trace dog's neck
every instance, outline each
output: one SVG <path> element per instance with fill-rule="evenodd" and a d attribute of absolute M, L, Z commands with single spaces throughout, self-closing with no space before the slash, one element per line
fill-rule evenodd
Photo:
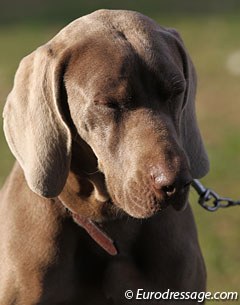
<path fill-rule="evenodd" d="M 96 224 L 92 221 L 77 214 L 72 214 L 72 216 L 75 222 L 86 230 L 86 231 L 96 243 L 100 245 L 105 251 L 111 255 L 115 255 L 119 253 L 118 252 L 116 248 L 112 239 Z"/>
<path fill-rule="evenodd" d="M 111 255 L 115 255 L 119 253 L 118 252 L 115 246 L 113 241 L 102 229 L 100 224 L 97 225 L 94 221 L 79 214 L 75 213 L 68 209 L 68 210 L 74 221 L 76 223 L 83 228 L 96 243 L 103 249 L 108 253 Z M 59 197 L 55 199 L 58 200 L 66 209 L 66 202 L 63 202 Z"/>
<path fill-rule="evenodd" d="M 61 203 L 70 213 L 75 223 L 84 228 L 91 237 L 98 244 L 107 252 L 111 255 L 116 255 L 117 253 L 116 247 L 115 247 L 113 242 L 101 228 L 101 222 L 109 218 L 113 218 L 114 212 L 114 207 L 109 200 L 105 200 L 104 194 L 98 194 L 99 198 L 100 199 L 96 198 L 96 194 L 97 190 L 93 183 L 85 177 L 77 176 L 71 172 L 70 172 L 65 186 L 58 199 Z M 88 190 L 87 193 L 82 193 L 82 188 L 84 191 Z"/>

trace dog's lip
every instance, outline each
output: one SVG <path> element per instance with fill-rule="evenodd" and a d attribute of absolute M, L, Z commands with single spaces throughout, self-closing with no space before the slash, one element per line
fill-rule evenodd
<path fill-rule="evenodd" d="M 173 208 L 177 211 L 181 211 L 185 210 L 185 209 L 187 205 L 189 192 L 190 190 L 190 184 L 188 184 L 182 191 L 182 193 L 177 197 L 179 198 L 174 198 L 172 202 L 172 204 Z M 179 203 L 180 201 L 180 205 Z"/>
<path fill-rule="evenodd" d="M 184 203 L 180 205 L 176 203 L 174 203 L 172 204 L 173 208 L 177 211 L 184 211 L 187 205 L 187 201 L 184 202 Z"/>

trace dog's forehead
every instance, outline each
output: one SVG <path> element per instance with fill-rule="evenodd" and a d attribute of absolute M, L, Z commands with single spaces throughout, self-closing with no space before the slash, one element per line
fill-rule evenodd
<path fill-rule="evenodd" d="M 102 90 L 111 88 L 115 89 L 117 84 L 121 83 L 125 83 L 130 79 L 133 74 L 135 58 L 136 57 L 133 51 L 129 49 L 129 45 L 124 43 L 119 37 L 107 37 L 94 35 L 74 47 L 69 65 L 66 74 L 66 79 L 70 80 L 82 88 L 87 87 L 91 88 L 91 92 L 93 92 L 94 88 L 101 88 Z"/>
<path fill-rule="evenodd" d="M 120 30 L 116 30 L 104 33 L 96 33 L 90 36 L 83 42 L 76 45 L 73 51 L 74 55 L 67 74 L 67 79 L 72 78 L 73 82 L 78 86 L 85 89 L 93 100 L 102 94 L 114 96 L 118 100 L 130 97 L 138 92 L 138 96 L 144 87 L 147 90 L 154 90 L 154 85 L 159 87 L 168 94 L 172 89 L 173 82 L 180 82 L 183 78 L 181 72 L 176 64 L 167 51 L 166 46 L 160 47 L 156 51 L 149 40 L 149 51 L 151 54 L 141 54 L 135 43 L 135 46 Z"/>

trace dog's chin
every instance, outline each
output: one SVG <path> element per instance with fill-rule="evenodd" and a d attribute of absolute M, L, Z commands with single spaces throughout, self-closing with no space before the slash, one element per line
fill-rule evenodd
<path fill-rule="evenodd" d="M 149 218 L 162 211 L 166 209 L 169 205 L 167 202 L 154 202 L 146 206 L 143 201 L 142 205 L 138 203 L 137 205 L 136 202 L 127 202 L 126 204 L 122 205 L 116 203 L 119 209 L 123 211 L 123 213 L 134 218 L 141 219 Z"/>
<path fill-rule="evenodd" d="M 171 206 L 173 208 L 177 211 L 182 211 L 186 208 L 187 204 L 187 198 L 183 198 L 186 200 L 180 199 L 182 200 L 168 200 L 158 201 L 156 200 L 152 202 L 148 202 L 147 206 L 145 202 L 143 200 L 142 204 L 134 202 L 126 202 L 128 203 L 122 205 L 118 203 L 116 203 L 112 201 L 113 206 L 115 206 L 117 212 L 118 210 L 118 215 L 122 214 L 122 215 L 126 214 L 134 218 L 141 219 L 149 218 L 165 210 Z"/>
<path fill-rule="evenodd" d="M 133 209 L 126 209 L 125 213 L 134 218 L 139 219 L 144 219 L 149 218 L 157 214 L 161 209 L 150 210 L 144 211 L 140 212 L 142 211 L 137 211 Z"/>
<path fill-rule="evenodd" d="M 123 210 L 125 213 L 134 218 L 140 219 L 144 219 L 149 218 L 165 210 L 171 206 L 177 211 L 182 211 L 186 208 L 187 204 L 187 202 L 181 205 L 173 203 L 173 204 L 168 203 L 164 202 L 165 203 L 162 203 L 150 208 L 139 209 L 138 207 L 136 208 L 135 206 L 125 207 Z"/>

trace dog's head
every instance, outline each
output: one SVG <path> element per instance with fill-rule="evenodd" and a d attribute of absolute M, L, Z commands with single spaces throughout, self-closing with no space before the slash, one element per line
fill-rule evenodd
<path fill-rule="evenodd" d="M 105 184 L 89 179 L 99 194 L 106 184 L 106 190 L 102 191 L 109 195 L 114 205 L 134 217 L 142 218 L 150 216 L 170 203 L 179 210 L 186 202 L 190 182 L 194 178 L 200 178 L 208 172 L 208 161 L 197 125 L 194 102 L 196 86 L 196 78 L 193 66 L 179 36 L 174 30 L 162 28 L 145 16 L 134 12 L 101 10 L 72 22 L 50 41 L 22 60 L 16 75 L 13 89 L 8 98 L 4 111 L 4 130 L 10 147 L 23 169 L 29 186 L 36 193 L 45 197 L 56 197 L 61 193 L 66 183 L 71 165 L 74 173 L 73 160 L 81 159 L 82 149 L 85 153 L 84 160 L 78 168 L 81 173 L 81 166 L 86 169 L 85 163 L 92 163 L 88 170 L 93 172 L 98 166 Z M 77 152 L 72 153 L 73 146 L 78 147 Z"/>

